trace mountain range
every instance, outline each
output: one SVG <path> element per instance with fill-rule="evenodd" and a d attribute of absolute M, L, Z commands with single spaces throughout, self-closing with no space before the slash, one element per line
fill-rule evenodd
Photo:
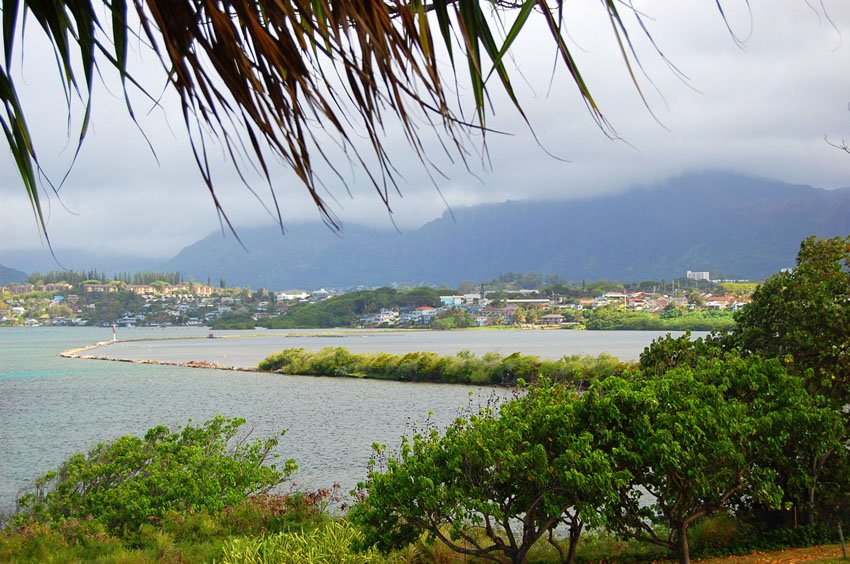
<path fill-rule="evenodd" d="M 14 283 L 19 283 L 26 282 L 28 278 L 27 273 L 14 269 L 6 267 L 0 264 L 0 285 L 4 285 Z"/>
<path fill-rule="evenodd" d="M 455 209 L 416 229 L 400 232 L 349 224 L 338 234 L 320 223 L 288 225 L 284 236 L 276 226 L 238 230 L 247 253 L 233 237 L 216 232 L 194 243 L 170 259 L 159 260 L 130 256 L 96 256 L 85 251 L 56 251 L 65 267 L 80 270 L 96 269 L 106 273 L 138 271 L 178 271 L 197 280 L 275 289 L 388 285 L 392 283 L 457 285 L 461 280 L 486 281 L 506 272 L 534 272 L 560 275 L 569 280 L 668 280 L 683 276 L 687 270 L 708 271 L 716 278 L 762 279 L 782 268 L 791 267 L 801 240 L 813 234 L 824 237 L 850 234 L 850 189 L 827 190 L 726 172 L 704 172 L 683 175 L 655 185 L 640 187 L 618 194 L 562 201 L 514 201 Z M 20 270 L 0 269 L 0 284 L 23 280 L 26 272 L 60 269 L 48 250 L 36 251 L 3 251 L 0 260 Z"/>
<path fill-rule="evenodd" d="M 730 173 L 706 172 L 684 175 L 653 186 L 588 199 L 561 201 L 515 201 L 457 209 L 414 230 L 401 233 L 351 225 L 337 235 L 322 224 L 291 224 L 282 237 L 278 226 L 239 230 L 248 253 L 232 238 L 216 233 L 188 246 L 161 268 L 185 273 L 200 281 L 225 279 L 227 283 L 267 288 L 372 286 L 393 283 L 431 283 L 455 285 L 462 280 L 484 281 L 510 271 L 560 274 L 567 279 L 661 280 L 682 277 L 687 270 L 710 271 L 713 277 L 759 279 L 792 265 L 801 240 L 811 235 L 826 237 L 850 233 L 850 189 L 827 190 Z"/>

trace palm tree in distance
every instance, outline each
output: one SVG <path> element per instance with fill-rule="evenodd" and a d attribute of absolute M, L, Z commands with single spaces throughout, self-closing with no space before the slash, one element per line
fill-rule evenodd
<path fill-rule="evenodd" d="M 317 179 L 315 161 L 323 161 L 335 172 L 334 164 L 320 141 L 330 135 L 351 160 L 362 167 L 388 210 L 398 177 L 384 145 L 387 119 L 400 123 L 408 143 L 428 173 L 439 172 L 423 150 L 422 123 L 436 133 L 447 156 L 466 162 L 471 131 L 486 133 L 487 94 L 497 87 L 505 92 L 524 119 L 523 108 L 514 93 L 506 61 L 510 48 L 531 18 L 542 18 L 561 66 L 575 84 L 588 109 L 604 133 L 613 135 L 575 62 L 563 28 L 569 8 L 563 0 L 137 0 L 1 0 L 5 65 L 0 67 L 0 123 L 42 232 L 48 236 L 40 199 L 39 178 L 44 178 L 11 72 L 16 42 L 35 22 L 53 46 L 70 111 L 72 97 L 79 94 L 85 106 L 77 151 L 85 138 L 90 119 L 95 76 L 101 66 L 114 67 L 122 79 L 128 115 L 135 120 L 127 88 L 143 90 L 127 65 L 128 41 L 136 37 L 151 48 L 167 72 L 168 85 L 178 94 L 197 165 L 223 222 L 234 230 L 218 199 L 206 153 L 210 142 L 222 144 L 241 177 L 237 155 L 248 155 L 268 184 L 278 221 L 283 225 L 267 164 L 271 156 L 282 159 L 299 177 L 328 225 L 337 229 L 338 221 L 319 194 L 321 179 Z M 640 93 L 635 70 L 639 65 L 623 17 L 635 18 L 642 33 L 647 31 L 640 13 L 627 1 L 601 0 L 600 7 L 608 17 L 629 75 Z M 474 98 L 474 115 L 466 116 L 450 98 L 459 81 L 467 85 Z M 353 143 L 354 134 L 366 137 L 368 143 Z"/>

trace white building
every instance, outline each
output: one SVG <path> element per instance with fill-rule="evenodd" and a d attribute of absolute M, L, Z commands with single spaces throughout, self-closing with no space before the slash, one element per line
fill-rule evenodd
<path fill-rule="evenodd" d="M 686 279 L 699 280 L 710 280 L 710 273 L 707 271 L 692 271 L 688 270 L 686 274 Z"/>

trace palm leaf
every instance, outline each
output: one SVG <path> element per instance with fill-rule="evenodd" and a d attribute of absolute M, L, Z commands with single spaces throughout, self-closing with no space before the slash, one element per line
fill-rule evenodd
<path fill-rule="evenodd" d="M 209 143 L 222 144 L 241 178 L 240 162 L 246 155 L 270 188 L 275 209 L 269 211 L 281 225 L 283 221 L 267 159 L 280 159 L 296 173 L 329 226 L 340 226 L 322 196 L 316 160 L 335 171 L 335 163 L 322 146 L 330 136 L 364 171 L 387 209 L 391 208 L 391 191 L 398 192 L 399 177 L 385 143 L 387 119 L 397 120 L 408 142 L 429 174 L 434 167 L 423 142 L 422 116 L 431 125 L 446 153 L 465 162 L 470 129 L 487 130 L 487 94 L 495 85 L 505 91 L 524 118 L 522 104 L 513 89 L 506 56 L 533 16 L 542 18 L 568 74 L 601 127 L 607 124 L 560 30 L 566 4 L 560 0 L 132 0 L 141 31 L 167 73 L 169 85 L 177 92 L 199 171 L 224 224 L 234 230 L 218 198 L 207 155 Z M 122 82 L 129 116 L 136 121 L 126 88 L 139 87 L 127 65 L 127 42 L 133 31 L 128 26 L 128 0 L 2 0 L 5 67 L 0 70 L 0 96 L 4 109 L 0 123 L 42 232 L 48 233 L 39 198 L 39 164 L 12 78 L 11 60 L 24 19 L 33 18 L 52 45 L 70 111 L 74 95 L 82 99 L 85 108 L 79 130 L 75 160 L 91 120 L 95 71 L 100 63 L 115 68 Z M 475 125 L 466 122 L 462 111 L 447 99 L 443 75 L 465 66 L 475 108 Z M 637 60 L 614 1 L 602 0 L 629 73 L 640 92 L 630 61 Z M 507 33 L 496 33 L 484 8 L 516 15 Z M 102 28 L 96 16 L 101 9 L 110 15 L 109 33 Z M 449 63 L 439 62 L 438 47 L 447 51 Z M 494 73 L 499 83 L 487 83 Z M 362 134 L 366 145 L 354 141 Z"/>

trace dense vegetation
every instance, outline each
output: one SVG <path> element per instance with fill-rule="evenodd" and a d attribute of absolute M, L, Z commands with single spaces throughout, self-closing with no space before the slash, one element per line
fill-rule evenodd
<path fill-rule="evenodd" d="M 462 351 L 453 356 L 444 356 L 429 352 L 414 352 L 397 355 L 385 353 L 352 353 L 348 349 L 327 347 L 319 351 L 307 351 L 302 348 L 288 349 L 269 356 L 258 364 L 259 370 L 288 374 L 371 378 L 393 380 L 514 386 L 520 381 L 535 382 L 541 378 L 577 385 L 608 376 L 623 374 L 630 366 L 609 355 L 601 355 L 597 358 L 586 356 L 566 356 L 556 360 L 542 360 L 537 357 L 518 353 L 504 356 L 491 352 L 479 357 L 468 351 Z"/>
<path fill-rule="evenodd" d="M 376 290 L 361 290 L 329 298 L 320 302 L 297 304 L 290 308 L 286 315 L 256 321 L 247 315 L 223 316 L 210 324 L 211 329 L 252 329 L 257 326 L 272 329 L 285 329 L 349 327 L 357 324 L 361 316 L 379 311 L 383 308 L 415 307 L 424 305 L 435 306 L 440 305 L 440 291 L 424 287 L 407 290 L 398 290 L 391 288 L 380 288 Z"/>
<path fill-rule="evenodd" d="M 129 272 L 119 273 L 108 277 L 105 272 L 94 269 L 86 271 L 64 270 L 56 270 L 44 273 L 34 272 L 30 274 L 28 280 L 30 284 L 38 285 L 56 283 L 67 283 L 78 288 L 83 282 L 102 283 L 104 284 L 114 280 L 124 282 L 128 284 L 151 284 L 155 282 L 164 282 L 170 284 L 178 284 L 184 281 L 183 276 L 178 272 Z"/>
<path fill-rule="evenodd" d="M 313 353 L 291 348 L 264 361 L 264 369 L 295 373 L 486 383 L 521 384 L 513 398 L 458 418 L 445 431 L 428 426 L 412 430 L 396 452 L 376 444 L 367 475 L 355 491 L 355 503 L 341 522 L 322 512 L 328 493 L 278 496 L 265 491 L 295 468 L 291 461 L 281 470 L 265 465 L 274 440 L 229 443 L 241 423 L 220 418 L 176 432 L 155 427 L 142 439 L 127 436 L 70 458 L 58 471 L 41 477 L 0 539 L 0 560 L 40 560 L 60 554 L 63 559 L 263 561 L 451 561 L 446 552 L 498 561 L 655 560 L 673 555 L 684 564 L 695 554 L 737 553 L 779 546 L 835 540 L 835 524 L 848 521 L 850 482 L 847 431 L 850 420 L 845 349 L 850 337 L 850 239 L 804 240 L 795 269 L 765 281 L 730 332 L 692 341 L 690 336 L 660 338 L 645 349 L 638 364 L 574 357 L 549 362 L 521 355 L 441 356 L 431 353 L 355 355 L 342 348 Z"/>
<path fill-rule="evenodd" d="M 672 550 L 682 564 L 690 561 L 691 528 L 719 513 L 752 533 L 756 545 L 802 520 L 813 530 L 847 518 L 848 495 L 847 406 L 850 398 L 842 363 L 848 337 L 847 316 L 850 311 L 850 239 L 804 240 L 794 272 L 776 274 L 755 294 L 753 303 L 736 316 L 737 324 L 730 334 L 692 341 L 689 337 L 659 339 L 644 351 L 638 371 L 598 378 L 582 396 L 544 381 L 497 411 L 485 410 L 467 419 L 458 419 L 444 434 L 428 429 L 403 442 L 397 454 L 377 445 L 372 468 L 360 488 L 362 500 L 349 515 L 364 531 L 364 544 L 386 551 L 410 543 L 412 531 L 424 531 L 462 553 L 486 557 L 499 553 L 515 562 L 524 562 L 531 543 L 562 523 L 569 528 L 568 545 L 558 551 L 563 562 L 575 559 L 575 544 L 585 524 L 600 524 L 620 537 L 637 539 Z M 516 521 L 523 522 L 522 535 L 511 529 Z M 550 418 L 559 423 L 547 429 Z"/>
<path fill-rule="evenodd" d="M 280 467 L 266 463 L 277 456 L 272 452 L 278 443 L 277 438 L 247 442 L 234 440 L 245 420 L 224 418 L 219 416 L 200 426 L 188 425 L 176 431 L 160 426 L 150 429 L 144 437 L 122 436 L 111 442 L 98 444 L 86 454 L 74 454 L 61 467 L 38 478 L 32 491 L 20 498 L 16 522 L 58 522 L 65 519 L 84 519 L 91 516 L 111 532 L 135 529 L 152 519 L 161 519 L 169 511 L 205 511 L 216 513 L 241 501 L 247 494 L 267 492 L 287 478 L 295 468 L 293 460 Z"/>
<path fill-rule="evenodd" d="M 289 478 L 296 467 L 291 459 L 280 465 L 275 464 L 277 437 L 249 440 L 248 434 L 239 432 L 245 420 L 216 417 L 200 425 L 189 424 L 175 432 L 161 426 L 150 429 L 143 437 L 125 436 L 95 446 L 87 453 L 74 454 L 57 469 L 37 479 L 31 491 L 20 498 L 18 510 L 0 537 L 0 561 L 79 561 L 97 560 L 142 562 L 157 561 L 209 561 L 223 558 L 239 548 L 228 545 L 226 540 L 247 535 L 257 536 L 268 533 L 307 533 L 330 522 L 324 508 L 338 494 L 330 490 L 285 494 L 270 491 Z"/>
<path fill-rule="evenodd" d="M 670 307 L 660 315 L 654 315 L 647 312 L 629 311 L 608 306 L 582 312 L 586 329 L 591 330 L 647 330 L 670 331 L 721 331 L 729 329 L 735 324 L 733 311 L 682 311 L 676 307 Z"/>
<path fill-rule="evenodd" d="M 300 328 L 322 328 L 355 326 L 362 315 L 378 312 L 382 308 L 416 307 L 424 305 L 435 306 L 440 305 L 439 292 L 432 288 L 423 287 L 403 291 L 387 288 L 352 292 L 330 298 L 321 302 L 300 304 L 292 307 L 287 315 L 264 321 L 263 326 L 273 329 Z"/>
<path fill-rule="evenodd" d="M 349 518 L 364 530 L 364 544 L 385 551 L 401 548 L 423 531 L 461 552 L 482 557 L 499 553 L 513 562 L 524 562 L 531 546 L 563 524 L 569 529 L 564 560 L 572 562 L 582 528 L 601 525 L 622 535 L 672 549 L 683 563 L 689 561 L 688 528 L 702 518 L 733 508 L 732 497 L 779 508 L 783 495 L 776 466 L 788 470 L 796 459 L 838 448 L 842 428 L 837 412 L 818 406 L 797 378 L 787 374 L 778 361 L 727 354 L 719 358 L 701 360 L 695 369 L 684 365 L 655 378 L 635 373 L 626 378 L 611 376 L 597 382 L 580 397 L 572 388 L 542 382 L 520 397 L 501 406 L 497 413 L 488 407 L 472 417 L 458 419 L 443 435 L 431 428 L 404 441 L 399 452 L 391 455 L 378 446 L 368 479 L 359 486 L 364 500 L 352 509 Z M 810 476 L 804 467 L 797 467 L 798 476 Z M 479 534 L 489 542 L 474 542 Z"/>

